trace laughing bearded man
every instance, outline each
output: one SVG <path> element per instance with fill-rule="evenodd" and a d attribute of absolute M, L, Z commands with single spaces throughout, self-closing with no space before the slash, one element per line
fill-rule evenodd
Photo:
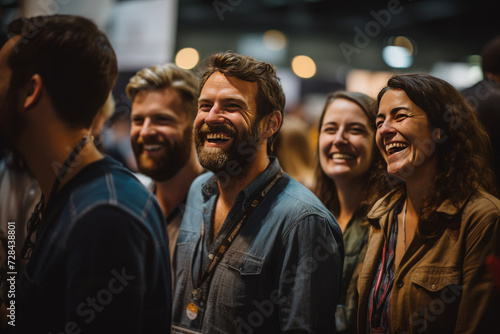
<path fill-rule="evenodd" d="M 150 188 L 157 198 L 165 214 L 169 239 L 172 274 L 176 271 L 174 259 L 176 243 L 183 214 L 187 194 L 192 181 L 204 171 L 198 162 L 192 138 L 192 128 L 197 109 L 199 79 L 190 71 L 181 69 L 171 63 L 144 68 L 129 80 L 126 90 L 127 94 L 132 101 L 131 120 L 131 142 L 139 171 L 154 181 Z"/>
<path fill-rule="evenodd" d="M 229 53 L 220 53 L 209 58 L 207 68 L 202 78 L 197 116 L 194 123 L 194 131 L 197 153 L 201 165 L 210 171 L 197 178 L 191 186 L 177 244 L 176 255 L 176 284 L 174 302 L 172 333 L 280 333 L 284 332 L 335 333 L 335 311 L 338 299 L 344 254 L 341 231 L 334 217 L 310 191 L 281 170 L 278 160 L 268 155 L 272 150 L 272 144 L 281 127 L 285 100 L 284 94 L 273 66 L 246 56 Z"/>

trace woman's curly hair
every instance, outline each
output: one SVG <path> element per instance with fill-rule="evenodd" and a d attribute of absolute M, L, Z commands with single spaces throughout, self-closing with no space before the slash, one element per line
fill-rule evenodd
<path fill-rule="evenodd" d="M 488 135 L 478 118 L 476 110 L 452 85 L 445 81 L 427 74 L 414 73 L 393 76 L 388 82 L 387 87 L 383 88 L 378 95 L 375 106 L 378 110 L 381 98 L 389 90 L 400 89 L 406 93 L 410 100 L 425 112 L 430 122 L 440 133 L 439 140 L 433 140 L 437 163 L 433 181 L 424 199 L 424 204 L 420 217 L 420 221 L 417 233 L 424 240 L 431 240 L 438 236 L 444 227 L 445 221 L 437 217 L 435 213 L 438 207 L 446 200 L 450 200 L 451 204 L 458 209 L 463 203 L 477 188 L 481 187 L 490 193 L 496 195 L 495 182 L 495 177 L 490 165 L 492 151 Z M 399 182 L 395 185 L 404 189 L 404 184 Z"/>

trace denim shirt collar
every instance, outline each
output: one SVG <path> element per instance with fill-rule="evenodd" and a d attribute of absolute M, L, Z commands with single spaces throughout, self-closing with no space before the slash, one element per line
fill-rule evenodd
<path fill-rule="evenodd" d="M 270 162 L 266 169 L 253 181 L 238 194 L 235 201 L 235 205 L 240 202 L 242 206 L 241 209 L 243 210 L 250 205 L 252 200 L 256 193 L 262 186 L 268 182 L 278 173 L 281 168 L 278 160 L 278 158 L 269 156 Z M 219 194 L 217 179 L 215 174 L 211 177 L 203 184 L 201 189 L 204 203 L 205 203 L 212 197 Z"/>

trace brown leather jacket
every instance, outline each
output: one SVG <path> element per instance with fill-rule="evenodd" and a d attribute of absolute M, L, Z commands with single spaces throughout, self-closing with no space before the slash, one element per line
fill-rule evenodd
<path fill-rule="evenodd" d="M 391 300 L 392 304 L 391 315 L 392 333 L 489 333 L 496 328 L 500 319 L 500 292 L 485 264 L 486 257 L 491 254 L 500 255 L 500 200 L 482 190 L 477 190 L 462 206 L 463 210 L 457 209 L 446 201 L 437 209 L 437 214 L 444 219 L 450 219 L 450 224 L 435 244 L 425 244 L 419 240 L 417 236 L 404 256 L 395 275 Z M 367 216 L 372 226 L 365 259 L 358 283 L 358 288 L 360 297 L 358 311 L 358 333 L 367 333 L 367 315 L 368 301 L 375 273 L 380 260 L 383 245 L 393 222 L 393 210 L 402 193 L 395 192 L 393 197 L 388 195 L 376 203 Z"/>

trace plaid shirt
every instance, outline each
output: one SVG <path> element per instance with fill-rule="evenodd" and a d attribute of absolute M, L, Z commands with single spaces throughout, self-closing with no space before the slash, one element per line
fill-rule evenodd
<path fill-rule="evenodd" d="M 394 264 L 398 230 L 398 223 L 397 216 L 401 212 L 403 205 L 402 200 L 394 212 L 394 222 L 388 240 L 385 241 L 381 260 L 378 266 L 377 272 L 373 282 L 369 299 L 368 320 L 369 328 L 371 328 L 371 332 L 378 333 L 391 333 L 391 297 L 395 274 L 395 268 Z"/>

